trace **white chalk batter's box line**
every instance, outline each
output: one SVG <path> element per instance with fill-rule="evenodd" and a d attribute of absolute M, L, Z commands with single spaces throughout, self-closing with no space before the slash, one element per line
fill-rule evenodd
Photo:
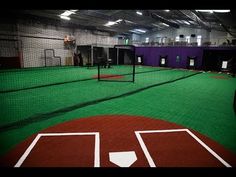
<path fill-rule="evenodd" d="M 89 135 L 93 135 L 95 136 L 95 140 L 94 159 L 94 167 L 100 167 L 100 137 L 99 132 L 87 132 L 83 133 L 41 133 L 36 136 L 36 137 L 18 161 L 14 167 L 20 167 L 31 151 L 36 144 L 38 142 L 41 137 L 56 136 L 80 136 Z"/>
<path fill-rule="evenodd" d="M 100 167 L 100 136 L 99 132 L 78 132 L 76 133 L 41 133 L 36 136 L 36 137 L 18 161 L 14 167 L 20 167 L 29 154 L 41 137 L 54 136 L 79 136 L 90 135 L 94 135 L 95 137 L 94 162 L 94 167 Z M 150 166 L 151 167 L 156 167 L 156 166 L 144 142 L 141 136 L 141 134 L 154 133 L 161 133 L 180 132 L 187 132 L 193 138 L 210 153 L 216 158 L 223 164 L 227 167 L 232 167 L 225 161 L 209 147 L 196 136 L 189 130 L 187 129 L 168 129 L 166 130 L 151 130 L 139 131 L 135 131 L 136 138 L 137 138 L 140 145 L 145 155 Z"/>
<path fill-rule="evenodd" d="M 202 146 L 211 154 L 223 164 L 227 167 L 231 167 L 231 165 L 224 160 L 216 153 L 202 141 L 195 135 L 189 130 L 187 129 L 170 129 L 166 130 L 151 130 L 139 131 L 135 131 L 135 134 L 144 153 L 151 168 L 152 167 L 156 167 L 156 166 L 145 144 L 141 136 L 141 134 L 156 133 L 163 133 L 180 132 L 186 132 L 193 138 Z"/>

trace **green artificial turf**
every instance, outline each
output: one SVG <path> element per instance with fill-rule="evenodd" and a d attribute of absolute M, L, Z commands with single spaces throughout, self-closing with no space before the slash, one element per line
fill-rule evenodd
<path fill-rule="evenodd" d="M 110 100 L 78 109 L 67 111 L 45 120 L 32 123 L 20 128 L 7 131 L 0 133 L 0 155 L 4 154 L 16 145 L 34 133 L 53 125 L 66 121 L 78 118 L 84 118 L 90 116 L 110 114 L 141 115 L 140 116 L 151 117 L 155 119 L 161 119 L 179 124 L 197 131 L 209 137 L 236 153 L 236 117 L 233 110 L 233 98 L 236 87 L 236 79 L 223 74 L 203 73 L 182 80 L 152 88 L 124 97 Z M 190 71 L 180 70 L 166 70 L 156 72 L 137 74 L 135 83 L 111 82 L 99 82 L 96 80 L 90 80 L 82 82 L 77 82 L 34 89 L 0 94 L 1 106 L 0 114 L 1 116 L 1 125 L 24 119 L 34 115 L 51 112 L 60 109 L 78 104 L 103 98 L 126 93 L 132 90 L 136 90 L 156 83 L 160 83 L 194 74 Z M 226 80 L 211 78 L 216 75 L 220 75 L 230 78 Z M 88 76 L 94 74 L 92 70 L 86 70 Z"/>

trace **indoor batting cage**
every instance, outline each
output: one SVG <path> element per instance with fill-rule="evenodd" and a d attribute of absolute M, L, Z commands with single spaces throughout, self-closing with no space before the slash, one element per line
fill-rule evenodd
<path fill-rule="evenodd" d="M 79 62 L 79 66 L 85 66 L 89 69 L 97 69 L 98 64 L 100 60 L 104 59 L 109 60 L 109 59 L 114 57 L 113 50 L 112 51 L 113 46 L 106 45 L 100 44 L 94 44 L 90 45 L 78 45 L 77 48 L 77 53 L 79 57 L 78 56 Z"/>
<path fill-rule="evenodd" d="M 131 45 L 115 45 L 114 48 L 109 50 L 109 57 L 101 57 L 99 58 L 98 71 L 98 80 L 101 81 L 107 81 L 128 82 L 134 82 L 135 78 L 135 47 Z"/>

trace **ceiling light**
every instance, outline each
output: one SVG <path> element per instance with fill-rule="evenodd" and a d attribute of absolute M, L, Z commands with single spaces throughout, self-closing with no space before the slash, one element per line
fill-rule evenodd
<path fill-rule="evenodd" d="M 226 13 L 231 11 L 229 10 L 197 10 L 195 11 L 203 12 L 214 13 L 212 12 L 222 13 Z"/>
<path fill-rule="evenodd" d="M 213 10 L 214 12 L 221 13 L 227 13 L 231 11 L 229 10 Z"/>
<path fill-rule="evenodd" d="M 152 25 L 158 27 L 160 26 L 158 25 L 153 23 Z"/>
<path fill-rule="evenodd" d="M 137 34 L 143 34 L 143 33 L 135 31 L 136 30 L 128 30 L 131 32 Z"/>
<path fill-rule="evenodd" d="M 183 22 L 181 20 L 177 20 L 175 21 L 182 24 Z"/>
<path fill-rule="evenodd" d="M 146 31 L 141 29 L 132 29 L 134 30 L 129 30 L 130 32 L 139 33 L 139 34 L 142 33 L 146 33 Z"/>
<path fill-rule="evenodd" d="M 169 27 L 169 25 L 165 23 L 160 23 L 163 25 Z"/>
<path fill-rule="evenodd" d="M 165 12 L 169 12 L 171 10 L 164 10 Z"/>
<path fill-rule="evenodd" d="M 208 12 L 213 13 L 213 10 L 195 10 L 198 12 L 207 12 L 210 13 Z"/>
<path fill-rule="evenodd" d="M 135 24 L 137 23 L 127 20 L 123 20 L 127 23 Z"/>
<path fill-rule="evenodd" d="M 60 15 L 65 16 L 70 16 L 70 15 L 75 13 L 75 12 L 67 10 L 65 12 Z"/>
<path fill-rule="evenodd" d="M 117 23 L 113 21 L 109 21 L 103 26 L 111 26 Z"/>
<path fill-rule="evenodd" d="M 61 16 L 59 17 L 66 20 L 70 20 L 70 17 L 66 16 L 59 15 Z"/>
<path fill-rule="evenodd" d="M 183 21 L 185 24 L 189 25 L 191 24 L 187 21 L 183 20 Z"/>
<path fill-rule="evenodd" d="M 79 10 L 70 10 L 71 12 L 75 12 Z"/>
<path fill-rule="evenodd" d="M 146 33 L 146 31 L 144 30 L 138 29 L 134 29 L 137 31 L 142 33 Z"/>
<path fill-rule="evenodd" d="M 138 11 L 135 12 L 139 15 L 143 15 L 142 12 Z"/>
<path fill-rule="evenodd" d="M 115 21 L 109 21 L 103 26 L 108 26 L 108 27 L 116 24 L 124 20 L 121 19 L 119 19 Z"/>
<path fill-rule="evenodd" d="M 118 23 L 122 21 L 122 19 L 119 19 L 115 22 Z"/>

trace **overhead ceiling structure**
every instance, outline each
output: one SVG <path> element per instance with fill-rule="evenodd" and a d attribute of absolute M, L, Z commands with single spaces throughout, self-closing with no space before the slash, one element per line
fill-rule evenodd
<path fill-rule="evenodd" d="M 66 10 L 20 10 L 8 11 L 15 17 L 27 19 L 27 18 L 42 19 L 49 21 L 51 20 L 55 23 L 65 26 L 78 27 L 88 29 L 104 31 L 108 32 L 112 34 L 126 34 L 128 35 L 133 33 L 138 34 L 142 34 L 172 28 L 188 27 L 191 28 L 200 28 L 205 29 L 209 31 L 214 30 L 225 31 L 232 35 L 232 36 L 236 36 L 235 10 L 231 10 L 230 12 L 223 12 L 215 10 L 204 11 L 191 9 L 193 10 L 70 10 L 66 12 Z"/>

